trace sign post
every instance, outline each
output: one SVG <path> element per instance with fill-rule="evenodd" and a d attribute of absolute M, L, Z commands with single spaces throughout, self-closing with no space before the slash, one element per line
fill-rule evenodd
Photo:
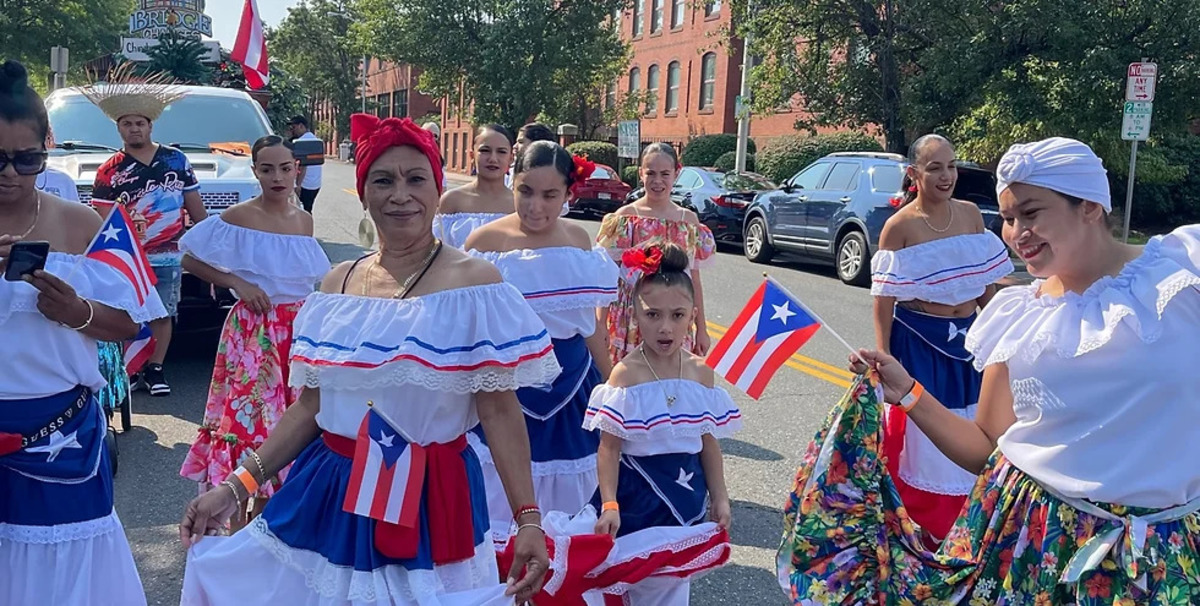
<path fill-rule="evenodd" d="M 1124 212 L 1123 241 L 1128 242 L 1131 221 L 1138 143 L 1148 139 L 1151 123 L 1152 107 L 1156 89 L 1157 65 L 1144 60 L 1129 65 L 1127 72 L 1127 82 L 1122 124 L 1122 139 L 1131 141 L 1131 153 Z"/>
<path fill-rule="evenodd" d="M 66 47 L 53 46 L 51 50 L 51 54 L 50 65 L 53 76 L 53 89 L 57 90 L 66 86 L 66 76 L 69 66 L 69 49 Z"/>
<path fill-rule="evenodd" d="M 618 157 L 622 158 L 637 159 L 640 153 L 640 122 L 637 120 L 621 121 L 618 125 Z"/>

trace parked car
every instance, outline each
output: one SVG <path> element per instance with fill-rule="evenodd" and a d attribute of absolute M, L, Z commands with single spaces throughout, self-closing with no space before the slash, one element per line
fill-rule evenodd
<path fill-rule="evenodd" d="M 801 170 L 778 189 L 758 195 L 747 209 L 744 227 L 744 254 L 753 262 L 768 263 L 778 251 L 792 253 L 810 260 L 834 264 L 840 279 L 847 284 L 866 285 L 870 280 L 870 261 L 884 224 L 902 203 L 901 187 L 906 160 L 902 155 L 870 152 L 847 152 L 828 155 Z M 976 165 L 962 162 L 959 167 L 959 177 L 953 194 L 955 198 L 976 203 L 984 214 L 988 229 L 999 233 L 1000 224 L 994 174 Z"/>
<path fill-rule="evenodd" d="M 700 221 L 710 229 L 719 243 L 742 244 L 745 210 L 760 192 L 776 189 L 776 185 L 763 176 L 756 173 L 725 173 L 714 168 L 683 167 L 672 189 L 671 196 L 675 203 L 696 213 Z M 644 195 L 644 188 L 638 188 L 630 193 L 625 203 L 631 203 Z"/>
<path fill-rule="evenodd" d="M 183 86 L 185 96 L 171 105 L 154 124 L 153 137 L 155 141 L 178 148 L 186 154 L 200 184 L 200 195 L 210 215 L 217 215 L 230 206 L 257 196 L 262 190 L 253 173 L 249 153 L 250 145 L 259 138 L 272 133 L 272 127 L 261 105 L 242 90 L 211 87 Z M 123 145 L 115 125 L 101 110 L 86 99 L 77 88 L 55 90 L 45 100 L 57 146 L 51 153 L 49 164 L 73 177 L 83 202 L 90 202 L 95 176 L 100 166 Z M 216 289 L 192 275 L 184 273 L 180 311 L 181 321 L 191 311 L 211 311 L 223 320 L 223 310 L 234 301 L 232 295 L 223 289 Z"/>
<path fill-rule="evenodd" d="M 623 182 L 616 171 L 607 165 L 597 164 L 593 174 L 580 187 L 575 190 L 573 198 L 569 202 L 570 211 L 574 213 L 603 215 L 615 211 L 624 204 L 631 189 L 629 185 Z"/>

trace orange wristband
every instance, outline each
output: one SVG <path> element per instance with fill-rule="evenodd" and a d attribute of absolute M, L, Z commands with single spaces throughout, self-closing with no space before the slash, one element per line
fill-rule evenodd
<path fill-rule="evenodd" d="M 244 467 L 239 467 L 232 474 L 242 485 L 250 495 L 254 495 L 259 487 L 259 483 L 254 477 L 252 473 Z"/>
<path fill-rule="evenodd" d="M 905 395 L 896 405 L 900 406 L 906 414 L 916 405 L 925 392 L 924 388 L 919 382 L 914 380 L 913 385 L 908 394 Z"/>
<path fill-rule="evenodd" d="M 602 504 L 602 512 L 613 511 L 619 511 L 619 504 L 615 501 L 609 501 Z"/>

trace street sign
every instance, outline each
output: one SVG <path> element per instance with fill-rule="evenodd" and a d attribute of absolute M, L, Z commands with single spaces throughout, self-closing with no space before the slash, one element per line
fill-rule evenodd
<path fill-rule="evenodd" d="M 1139 102 L 1129 101 L 1124 104 L 1123 120 L 1121 129 L 1123 140 L 1132 141 L 1147 141 L 1150 130 L 1153 104 L 1149 102 Z"/>
<path fill-rule="evenodd" d="M 1156 63 L 1137 62 L 1129 65 L 1127 73 L 1126 101 L 1141 102 L 1153 102 L 1155 94 L 1157 73 L 1157 67 Z"/>
<path fill-rule="evenodd" d="M 150 59 L 145 49 L 158 45 L 158 40 L 150 38 L 132 38 L 122 37 L 121 42 L 121 54 L 128 60 L 138 62 L 146 62 Z M 220 43 L 214 40 L 203 41 L 207 53 L 201 57 L 201 61 L 207 63 L 219 63 L 221 59 L 220 48 Z"/>
<path fill-rule="evenodd" d="M 618 124 L 618 157 L 623 158 L 637 159 L 640 154 L 640 146 L 641 142 L 640 131 L 640 123 L 637 119 L 636 120 L 623 121 Z"/>

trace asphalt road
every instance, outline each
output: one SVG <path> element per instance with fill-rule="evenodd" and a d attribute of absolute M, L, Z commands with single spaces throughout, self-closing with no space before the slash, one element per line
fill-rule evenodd
<path fill-rule="evenodd" d="M 726 250 L 703 275 L 707 311 L 714 340 L 729 326 L 767 271 L 818 314 L 826 325 L 775 377 L 760 400 L 753 401 L 734 388 L 729 388 L 745 415 L 745 428 L 736 438 L 723 441 L 727 480 L 733 501 L 732 563 L 694 583 L 693 603 L 700 605 L 776 606 L 787 603 L 775 579 L 774 557 L 781 530 L 781 506 L 788 492 L 800 456 L 819 423 L 849 383 L 850 375 L 844 369 L 848 351 L 831 333 L 833 328 L 855 347 L 873 343 L 868 290 L 841 285 L 831 269 L 786 261 L 767 266 L 750 264 L 737 250 Z M 150 604 L 178 605 L 185 556 L 177 537 L 177 525 L 186 502 L 196 494 L 196 486 L 177 475 L 201 419 L 215 350 L 216 332 L 187 334 L 174 342 L 166 369 L 174 391 L 172 397 L 151 398 L 144 393 L 135 394 L 133 428 L 119 437 L 119 471 L 116 482 L 117 509 L 130 539 Z M 335 262 L 359 256 L 357 226 L 362 212 L 354 194 L 353 167 L 331 161 L 324 169 L 324 185 L 315 207 L 316 233 Z M 583 219 L 582 223 L 594 234 L 599 221 Z"/>

